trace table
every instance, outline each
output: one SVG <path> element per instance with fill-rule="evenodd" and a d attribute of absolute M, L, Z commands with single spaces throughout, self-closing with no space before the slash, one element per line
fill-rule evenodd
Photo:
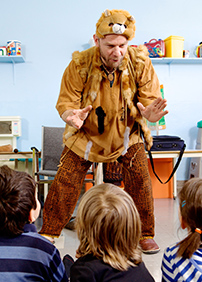
<path fill-rule="evenodd" d="M 18 167 L 18 161 L 21 159 L 25 159 L 25 171 L 28 172 L 28 159 L 32 158 L 32 175 L 35 179 L 36 165 L 36 157 L 35 150 L 32 151 L 22 152 L 13 153 L 15 152 L 0 152 L 0 160 L 7 160 L 14 159 L 15 163 L 15 169 L 19 168 Z M 152 155 L 154 159 L 172 158 L 173 160 L 173 168 L 179 155 L 180 151 L 152 151 Z M 189 149 L 184 151 L 183 158 L 202 157 L 202 150 L 200 150 L 196 149 L 196 150 Z M 176 173 L 175 173 L 172 178 L 173 184 L 173 194 L 174 200 L 177 196 L 177 182 Z M 149 157 L 148 152 L 146 152 L 147 156 L 148 159 Z"/>
<path fill-rule="evenodd" d="M 174 168 L 176 161 L 179 155 L 180 151 L 152 151 L 152 157 L 155 158 L 161 159 L 166 158 L 172 158 L 173 160 L 173 168 Z M 199 149 L 193 150 L 189 149 L 184 151 L 183 158 L 201 157 L 202 157 L 202 150 L 197 150 Z M 173 194 L 174 200 L 177 196 L 177 183 L 176 172 L 173 176 L 172 181 L 173 179 Z M 146 152 L 147 156 L 148 159 L 149 157 L 148 152 Z"/>
<path fill-rule="evenodd" d="M 14 158 L 15 164 L 15 169 L 18 169 L 18 161 L 24 159 L 25 159 L 25 171 L 28 172 L 28 159 L 32 159 L 32 174 L 33 178 L 35 175 L 36 167 L 36 157 L 34 152 L 30 151 L 26 152 L 16 152 L 18 153 L 12 152 L 0 152 L 0 160 L 13 160 Z"/>

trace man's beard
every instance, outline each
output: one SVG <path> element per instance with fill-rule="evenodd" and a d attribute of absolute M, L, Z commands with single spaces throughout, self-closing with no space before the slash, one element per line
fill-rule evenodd
<path fill-rule="evenodd" d="M 110 71 L 114 70 L 112 69 L 117 69 L 120 65 L 123 59 L 122 57 L 120 61 L 120 57 L 119 57 L 117 62 L 111 62 L 107 59 L 106 58 L 103 54 L 101 50 L 100 49 L 100 53 L 103 63 L 104 63 L 106 68 Z"/>

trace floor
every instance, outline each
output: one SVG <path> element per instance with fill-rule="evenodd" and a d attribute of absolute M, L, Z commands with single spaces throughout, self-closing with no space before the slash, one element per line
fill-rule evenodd
<path fill-rule="evenodd" d="M 152 255 L 147 255 L 143 254 L 143 261 L 145 262 L 146 266 L 151 274 L 154 278 L 156 282 L 161 282 L 161 262 L 163 254 L 164 249 L 169 245 L 175 242 L 180 240 L 184 237 L 185 233 L 179 228 L 180 226 L 178 216 L 178 204 L 177 200 L 169 199 L 154 199 L 155 217 L 155 225 L 156 233 L 155 240 L 161 249 L 159 253 Z M 78 246 L 79 242 L 77 238 L 76 232 L 66 229 L 64 229 L 61 234 L 60 238 L 56 239 L 56 246 L 59 250 L 62 258 L 66 253 L 71 255 L 74 259 L 75 255 L 75 252 Z M 37 228 L 40 228 L 41 222 L 41 218 L 36 222 Z"/>

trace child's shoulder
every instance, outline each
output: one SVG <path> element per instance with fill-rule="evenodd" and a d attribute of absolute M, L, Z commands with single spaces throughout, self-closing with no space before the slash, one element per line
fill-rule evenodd
<path fill-rule="evenodd" d="M 178 244 L 177 246 L 178 242 L 177 242 L 175 243 L 174 243 L 170 245 L 166 248 L 164 252 L 168 252 L 172 253 L 176 251 L 178 248 Z"/>
<path fill-rule="evenodd" d="M 38 233 L 35 226 L 32 224 L 28 225 L 27 224 L 24 231 L 22 234 L 23 240 L 29 241 L 29 245 L 31 244 L 32 246 L 50 253 L 56 248 L 49 240 Z"/>
<path fill-rule="evenodd" d="M 82 264 L 80 265 L 85 264 L 91 266 L 102 263 L 102 260 L 100 260 L 92 255 L 93 254 L 90 254 L 86 255 L 77 259 L 75 262 L 75 264 Z"/>
<path fill-rule="evenodd" d="M 148 271 L 144 263 L 142 262 L 138 265 L 134 267 L 130 267 L 127 271 L 121 271 L 114 268 L 102 260 L 97 258 L 92 255 L 87 255 L 85 256 L 80 258 L 75 262 L 71 268 L 71 273 L 72 277 L 75 276 L 80 275 L 80 277 L 86 277 L 89 279 L 87 280 L 82 280 L 85 281 L 114 281 L 118 282 L 128 281 L 140 281 L 141 278 L 143 281 L 154 282 L 153 278 Z M 135 276 L 135 280 L 134 279 Z"/>
<path fill-rule="evenodd" d="M 177 244 L 179 243 L 175 243 L 167 247 L 164 251 L 164 258 L 166 257 L 170 259 L 172 259 L 176 258 L 176 256 L 179 246 Z"/>

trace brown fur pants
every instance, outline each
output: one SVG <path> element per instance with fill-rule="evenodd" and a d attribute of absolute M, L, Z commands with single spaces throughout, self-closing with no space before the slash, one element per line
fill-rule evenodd
<path fill-rule="evenodd" d="M 59 236 L 64 227 L 70 219 L 77 203 L 86 173 L 91 165 L 91 163 L 78 156 L 66 147 L 65 147 L 62 154 L 62 164 L 57 173 L 48 193 L 43 212 L 43 225 L 40 233 L 43 234 L 55 236 Z M 153 201 L 151 184 L 151 180 L 149 174 L 146 154 L 145 153 L 144 144 L 135 144 L 129 148 L 127 153 L 123 156 L 119 157 L 118 161 L 123 165 L 122 174 L 123 172 L 123 180 L 125 189 L 131 196 L 133 198 L 141 217 L 142 225 L 142 236 L 154 236 L 154 218 Z"/>

